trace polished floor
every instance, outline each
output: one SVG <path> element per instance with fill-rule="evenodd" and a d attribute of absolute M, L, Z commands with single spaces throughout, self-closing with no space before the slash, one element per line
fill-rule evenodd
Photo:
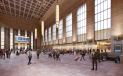
<path fill-rule="evenodd" d="M 91 65 L 90 61 L 91 62 L 88 56 L 85 57 L 86 61 L 74 61 L 75 56 L 71 55 L 67 55 L 61 56 L 61 61 L 54 61 L 54 60 L 47 57 L 47 55 L 40 55 L 40 59 L 39 60 L 36 58 L 36 54 L 34 52 L 33 55 L 32 63 L 31 65 L 27 65 L 28 60 L 27 59 L 27 55 L 24 54 L 19 56 L 14 56 L 16 55 L 12 54 L 11 59 L 4 59 L 6 60 L 0 59 L 0 76 L 123 76 L 123 64 L 115 64 L 114 62 L 108 61 L 102 62 L 98 64 L 98 70 L 96 71 L 89 70 L 91 69 Z"/>

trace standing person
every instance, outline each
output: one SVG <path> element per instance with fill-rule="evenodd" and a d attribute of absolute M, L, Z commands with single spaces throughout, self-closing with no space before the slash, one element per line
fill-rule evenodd
<path fill-rule="evenodd" d="M 120 63 L 120 58 L 121 52 L 115 52 L 115 63 Z"/>
<path fill-rule="evenodd" d="M 9 54 L 9 59 L 11 56 L 11 54 L 13 50 L 11 48 Z"/>
<path fill-rule="evenodd" d="M 31 64 L 32 54 L 31 50 L 29 50 L 27 54 L 28 54 L 28 65 L 30 65 Z"/>
<path fill-rule="evenodd" d="M 104 58 L 104 54 L 103 50 L 101 50 L 100 55 L 100 59 L 102 62 Z"/>
<path fill-rule="evenodd" d="M 101 62 L 100 51 L 100 49 L 97 49 L 96 54 L 98 62 Z"/>
<path fill-rule="evenodd" d="M 4 57 L 4 53 L 3 49 L 0 49 L 0 58 L 1 58 L 5 59 L 2 57 Z"/>
<path fill-rule="evenodd" d="M 53 52 L 52 52 L 54 60 L 56 59 L 56 51 L 54 49 Z"/>
<path fill-rule="evenodd" d="M 56 53 L 56 60 L 58 61 L 59 60 L 60 62 L 60 52 L 58 50 Z"/>
<path fill-rule="evenodd" d="M 0 58 L 2 58 L 2 50 L 0 48 Z"/>
<path fill-rule="evenodd" d="M 41 52 L 38 48 L 37 53 L 37 59 L 39 59 L 39 56 Z"/>
<path fill-rule="evenodd" d="M 4 49 L 6 50 L 6 58 L 8 58 L 9 50 L 8 49 Z"/>
<path fill-rule="evenodd" d="M 97 51 L 96 53 L 94 49 L 92 52 L 92 69 L 90 70 L 95 70 L 93 69 L 97 70 L 97 58 L 98 60 L 97 55 Z"/>
<path fill-rule="evenodd" d="M 10 60 L 11 51 L 12 50 L 8 49 L 8 57 Z"/>
<path fill-rule="evenodd" d="M 11 50 L 7 49 L 6 50 L 6 58 L 9 58 L 10 59 Z"/>
<path fill-rule="evenodd" d="M 20 54 L 18 49 L 16 52 L 17 57 L 19 54 Z"/>
<path fill-rule="evenodd" d="M 52 53 L 50 51 L 48 54 L 49 59 L 50 58 L 52 58 Z"/>
<path fill-rule="evenodd" d="M 81 53 L 81 57 L 80 61 L 83 59 L 85 62 L 85 57 L 84 59 L 85 55 L 85 51 L 81 51 L 80 55 Z"/>
<path fill-rule="evenodd" d="M 105 50 L 104 55 L 104 59 L 107 60 L 108 56 L 106 49 Z"/>
<path fill-rule="evenodd" d="M 2 49 L 3 57 L 4 61 L 5 60 L 6 52 L 6 50 L 4 49 Z"/>

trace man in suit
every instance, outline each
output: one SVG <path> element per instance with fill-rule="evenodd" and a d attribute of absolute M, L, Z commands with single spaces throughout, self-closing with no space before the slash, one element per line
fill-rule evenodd
<path fill-rule="evenodd" d="M 98 54 L 94 49 L 92 52 L 92 69 L 90 70 L 97 70 L 97 64 Z"/>

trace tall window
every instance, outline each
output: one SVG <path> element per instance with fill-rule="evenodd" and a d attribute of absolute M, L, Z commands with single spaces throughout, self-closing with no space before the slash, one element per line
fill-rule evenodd
<path fill-rule="evenodd" d="M 72 13 L 70 14 L 66 17 L 66 37 L 71 37 L 72 35 Z"/>
<path fill-rule="evenodd" d="M 37 28 L 35 28 L 35 39 L 37 39 Z"/>
<path fill-rule="evenodd" d="M 21 36 L 21 32 L 22 31 L 18 30 L 18 36 Z M 22 48 L 21 47 L 20 43 L 19 45 L 18 43 L 18 49 Z"/>
<path fill-rule="evenodd" d="M 33 49 L 33 40 L 34 36 L 33 38 L 33 32 L 31 32 L 31 49 Z"/>
<path fill-rule="evenodd" d="M 87 19 L 86 14 L 87 14 L 86 9 L 86 4 L 83 5 L 78 9 L 77 14 L 77 30 L 78 40 L 81 41 L 85 41 L 87 39 L 85 38 L 86 36 L 85 37 L 86 31 L 86 17 Z"/>
<path fill-rule="evenodd" d="M 25 29 L 25 36 L 27 39 L 27 31 Z M 25 49 L 27 49 L 27 44 L 25 44 Z"/>
<path fill-rule="evenodd" d="M 1 49 L 5 49 L 4 48 L 5 39 L 4 41 L 5 38 L 5 34 L 4 27 L 1 27 Z"/>
<path fill-rule="evenodd" d="M 49 29 L 49 41 L 51 41 L 51 26 Z"/>
<path fill-rule="evenodd" d="M 49 41 L 47 39 L 47 30 L 45 30 L 45 42 Z"/>
<path fill-rule="evenodd" d="M 57 38 L 62 39 L 63 35 L 63 20 L 60 20 L 59 25 L 58 37 L 59 35 L 59 37 Z"/>
<path fill-rule="evenodd" d="M 21 36 L 21 32 L 22 31 L 18 30 L 18 36 Z"/>
<path fill-rule="evenodd" d="M 97 31 L 96 34 L 97 35 L 96 38 L 97 40 L 109 38 L 108 37 L 109 33 L 108 35 L 109 31 L 110 30 L 106 30 L 111 28 L 111 0 L 95 0 L 95 31 Z"/>
<path fill-rule="evenodd" d="M 56 40 L 56 24 L 54 24 L 53 27 L 53 40 Z"/>
<path fill-rule="evenodd" d="M 10 29 L 10 49 L 13 49 L 13 29 Z"/>

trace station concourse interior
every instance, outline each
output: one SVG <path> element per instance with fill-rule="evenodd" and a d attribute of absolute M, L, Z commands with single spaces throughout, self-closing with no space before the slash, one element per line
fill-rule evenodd
<path fill-rule="evenodd" d="M 123 76 L 123 0 L 0 0 L 0 76 Z"/>

